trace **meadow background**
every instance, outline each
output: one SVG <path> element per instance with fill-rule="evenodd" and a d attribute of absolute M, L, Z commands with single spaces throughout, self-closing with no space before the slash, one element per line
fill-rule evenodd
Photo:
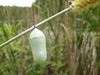
<path fill-rule="evenodd" d="M 82 11 L 75 12 L 69 11 L 59 16 L 44 24 L 39 27 L 38 28 L 42 30 L 44 33 L 46 37 L 47 45 L 47 49 L 48 57 L 47 61 L 40 65 L 35 63 L 33 61 L 31 49 L 29 43 L 29 37 L 30 33 L 27 34 L 14 41 L 8 45 L 0 49 L 0 75 L 100 75 L 100 5 L 98 5 L 94 8 L 91 8 L 87 10 L 80 12 Z M 27 7 L 19 7 L 14 6 L 12 7 L 8 6 L 2 7 L 4 6 L 0 6 L 0 44 L 1 44 L 16 35 L 30 27 L 55 14 L 63 9 L 68 7 L 68 1 L 66 0 L 37 0 L 35 4 L 34 2 L 31 8 Z"/>

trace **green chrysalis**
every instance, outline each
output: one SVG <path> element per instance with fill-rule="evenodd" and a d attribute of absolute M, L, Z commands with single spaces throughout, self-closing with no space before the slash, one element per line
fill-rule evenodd
<path fill-rule="evenodd" d="M 38 30 L 40 29 L 35 28 L 31 33 L 29 39 L 32 51 L 33 58 L 36 63 L 40 63 L 44 62 L 47 58 L 46 45 L 46 40 L 45 36 L 42 31 Z"/>

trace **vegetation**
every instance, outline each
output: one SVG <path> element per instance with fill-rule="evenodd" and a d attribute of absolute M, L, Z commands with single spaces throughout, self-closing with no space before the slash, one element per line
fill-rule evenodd
<path fill-rule="evenodd" d="M 87 10 L 83 11 L 75 12 L 70 11 L 58 17 L 57 17 L 50 21 L 39 27 L 44 33 L 46 37 L 47 45 L 48 58 L 46 62 L 39 64 L 34 63 L 31 50 L 29 43 L 29 37 L 30 33 L 27 34 L 14 41 L 8 45 L 0 49 L 0 75 L 100 75 L 100 49 L 100 5 L 98 5 L 94 8 L 91 8 Z M 1 44 L 16 35 L 30 27 L 34 24 L 36 24 L 45 19 L 62 10 L 67 7 L 68 7 L 68 2 L 64 0 L 41 0 L 37 0 L 37 2 L 33 4 L 31 8 L 25 7 L 24 8 L 18 7 L 4 7 L 0 6 L 0 44 Z"/>

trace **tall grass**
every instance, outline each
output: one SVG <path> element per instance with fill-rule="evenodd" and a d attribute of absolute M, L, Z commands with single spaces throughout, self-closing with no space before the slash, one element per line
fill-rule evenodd
<path fill-rule="evenodd" d="M 34 63 L 33 58 L 32 60 L 32 55 L 28 40 L 29 38 L 29 34 L 26 35 L 16 40 L 7 46 L 3 47 L 5 48 L 0 49 L 0 75 L 99 75 L 100 63 L 99 64 L 100 50 L 100 37 L 99 32 L 100 28 L 100 24 L 99 19 L 100 21 L 99 13 L 100 9 L 99 8 L 100 6 L 96 6 L 98 7 L 79 13 L 74 13 L 70 11 L 67 13 L 60 15 L 62 16 L 57 17 L 41 26 L 39 28 L 45 33 L 47 41 L 47 46 L 48 58 L 46 62 L 40 65 Z M 63 0 L 52 0 L 54 1 L 48 0 L 38 0 L 37 2 L 33 4 L 31 8 L 23 8 L 11 7 L 13 8 L 7 7 L 3 8 L 3 14 L 4 12 L 3 19 L 7 21 L 8 22 L 6 22 L 1 19 L 2 23 L 0 25 L 0 44 L 14 36 L 33 25 L 53 15 L 67 7 L 68 7 L 68 5 L 67 1 Z M 24 9 L 23 11 L 21 10 Z M 16 14 L 15 12 L 16 10 Z M 98 31 L 98 35 L 97 33 Z"/>

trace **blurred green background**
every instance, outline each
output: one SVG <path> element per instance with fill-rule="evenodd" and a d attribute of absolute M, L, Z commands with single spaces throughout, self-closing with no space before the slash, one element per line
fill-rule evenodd
<path fill-rule="evenodd" d="M 48 57 L 47 61 L 42 64 L 36 64 L 33 59 L 31 49 L 29 43 L 29 37 L 30 33 L 27 34 L 14 41 L 8 45 L 0 49 L 0 75 L 100 75 L 100 5 L 98 5 L 94 8 L 91 8 L 82 12 L 81 11 L 75 12 L 69 11 L 66 13 L 59 16 L 44 24 L 39 27 L 44 33 L 46 37 L 47 45 L 47 49 Z M 37 0 L 32 6 L 31 8 L 27 7 L 18 7 L 14 6 L 12 7 L 8 6 L 2 7 L 4 6 L 0 6 L 0 44 L 1 44 L 16 35 L 30 27 L 35 24 L 36 24 L 45 19 L 68 7 L 68 1 L 66 0 Z"/>

